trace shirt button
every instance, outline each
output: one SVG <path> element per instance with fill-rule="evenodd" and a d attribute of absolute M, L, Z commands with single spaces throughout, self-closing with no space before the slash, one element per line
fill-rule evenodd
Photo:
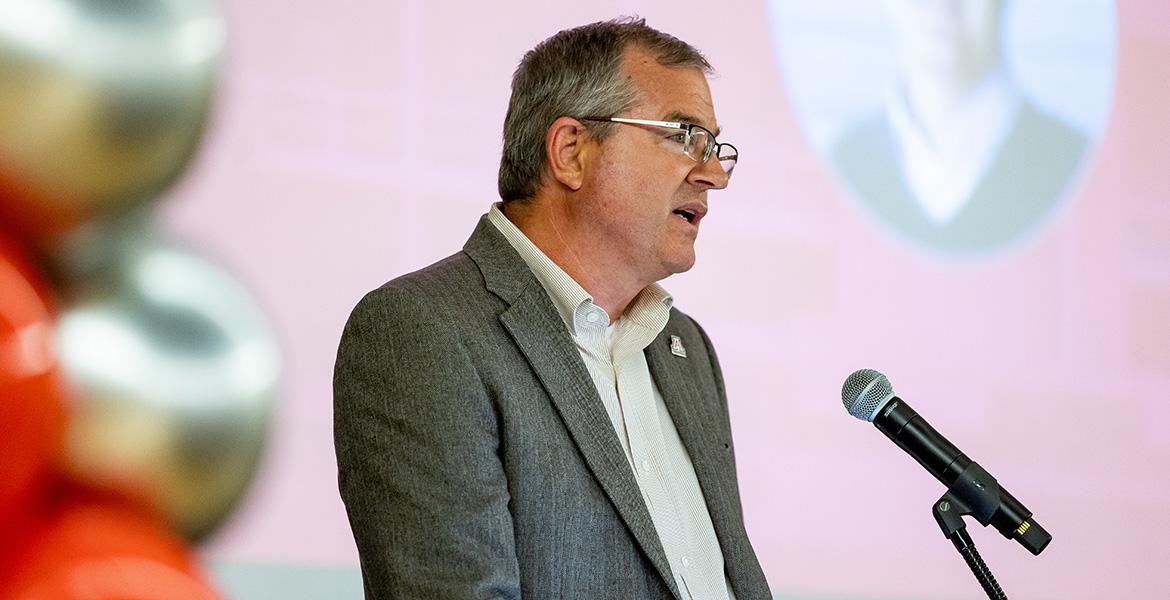
<path fill-rule="evenodd" d="M 682 559 L 682 564 L 684 568 L 689 568 L 690 565 L 690 561 L 689 557 L 685 556 Z"/>
<path fill-rule="evenodd" d="M 586 318 L 589 322 L 593 323 L 597 322 L 599 318 L 598 314 L 594 312 L 591 312 L 587 314 Z"/>
<path fill-rule="evenodd" d="M 649 471 L 651 467 L 649 461 L 647 460 L 643 460 L 641 464 L 643 471 Z"/>

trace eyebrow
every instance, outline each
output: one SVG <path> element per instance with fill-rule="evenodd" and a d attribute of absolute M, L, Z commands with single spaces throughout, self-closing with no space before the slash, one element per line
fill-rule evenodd
<path fill-rule="evenodd" d="M 700 118 L 683 112 L 676 111 L 664 116 L 666 117 L 662 120 L 688 123 L 703 126 Z M 717 137 L 721 134 L 721 128 L 717 127 L 711 132 Z"/>

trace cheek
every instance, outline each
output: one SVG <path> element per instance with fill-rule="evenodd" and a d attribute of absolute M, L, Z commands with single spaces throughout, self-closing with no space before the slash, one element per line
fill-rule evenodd
<path fill-rule="evenodd" d="M 596 205 L 614 216 L 620 215 L 627 219 L 635 219 L 641 222 L 667 219 L 679 188 L 685 185 L 691 166 L 677 159 L 686 157 L 671 156 L 661 148 L 650 146 L 635 148 L 614 144 L 597 162 L 590 182 L 596 193 Z"/>
<path fill-rule="evenodd" d="M 636 156 L 624 156 L 618 153 L 611 153 L 598 163 L 593 182 L 597 195 L 597 204 L 603 208 L 628 211 L 633 204 L 637 202 L 644 192 L 648 190 L 651 183 L 647 178 L 648 169 L 644 162 L 639 162 Z"/>

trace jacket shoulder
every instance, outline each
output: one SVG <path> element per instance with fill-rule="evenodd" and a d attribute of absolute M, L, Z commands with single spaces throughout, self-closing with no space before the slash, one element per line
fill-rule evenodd
<path fill-rule="evenodd" d="M 486 291 L 481 274 L 473 261 L 465 254 L 460 252 L 421 269 L 393 279 L 365 294 L 350 312 L 342 332 L 338 358 L 352 348 L 363 352 L 369 345 L 384 345 L 394 338 L 402 342 L 425 340 L 452 339 L 458 330 L 459 315 L 468 315 L 472 307 L 484 305 Z"/>
<path fill-rule="evenodd" d="M 418 295 L 426 297 L 444 297 L 460 289 L 474 286 L 483 287 L 483 277 L 477 266 L 466 253 L 460 251 L 439 261 L 418 270 L 397 277 L 372 290 L 367 296 L 396 298 L 402 295 Z"/>

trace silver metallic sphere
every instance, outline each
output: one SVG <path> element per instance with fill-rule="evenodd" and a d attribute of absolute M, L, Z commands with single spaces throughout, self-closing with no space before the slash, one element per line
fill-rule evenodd
<path fill-rule="evenodd" d="M 151 202 L 178 176 L 198 144 L 213 94 L 214 80 L 224 42 L 225 26 L 212 0 L 3 0 L 0 4 L 0 217 L 42 247 L 78 224 Z"/>
<path fill-rule="evenodd" d="M 279 375 L 279 351 L 263 315 L 245 291 L 222 271 L 192 254 L 159 244 L 141 233 L 135 243 L 124 243 L 125 254 L 99 272 L 87 273 L 66 285 L 56 345 L 63 369 L 76 399 L 67 429 L 66 461 L 71 472 L 82 481 L 133 496 L 165 516 L 188 540 L 199 540 L 211 532 L 229 513 L 248 485 L 263 449 Z"/>

